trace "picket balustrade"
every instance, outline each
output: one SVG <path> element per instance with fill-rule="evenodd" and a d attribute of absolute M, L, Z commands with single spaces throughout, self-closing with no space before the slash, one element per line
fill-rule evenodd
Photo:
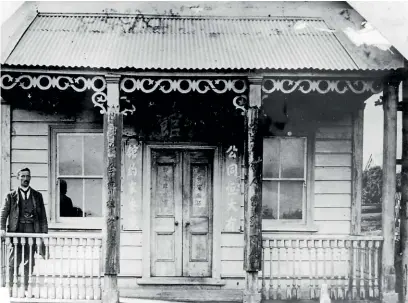
<path fill-rule="evenodd" d="M 300 235 L 279 235 L 263 235 L 263 249 L 262 253 L 263 259 L 261 289 L 262 298 L 270 300 L 311 299 L 319 299 L 321 285 L 326 284 L 328 288 L 330 297 L 335 300 L 343 300 L 376 299 L 380 298 L 379 287 L 380 276 L 379 267 L 379 254 L 383 240 L 381 236 L 358 236 Z"/>
<path fill-rule="evenodd" d="M 36 234 L 8 233 L 1 240 L 1 253 L 0 265 L 1 271 L 0 286 L 10 289 L 10 298 L 60 299 L 69 300 L 101 300 L 101 274 L 102 236 L 98 234 L 65 233 L 61 234 Z M 23 270 L 26 263 L 27 270 Z M 44 252 L 41 256 L 40 249 Z"/>

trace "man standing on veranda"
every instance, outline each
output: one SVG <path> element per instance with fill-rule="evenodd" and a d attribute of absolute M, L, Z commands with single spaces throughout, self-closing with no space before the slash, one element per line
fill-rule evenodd
<path fill-rule="evenodd" d="M 48 233 L 48 224 L 43 199 L 42 194 L 30 187 L 31 174 L 29 168 L 24 168 L 18 171 L 17 177 L 20 183 L 19 188 L 10 192 L 6 197 L 0 212 L 0 234 L 2 237 L 5 235 L 7 218 L 8 224 L 7 232 L 14 233 Z M 24 248 L 24 284 L 26 291 L 28 286 L 29 272 L 29 263 L 31 263 L 31 273 L 35 265 L 34 252 L 37 251 L 44 257 L 44 248 L 41 241 L 37 238 L 36 245 L 32 250 L 31 257 L 29 246 L 26 239 L 26 244 Z M 13 251 L 10 256 L 9 263 L 10 285 L 13 285 L 14 263 L 15 252 Z M 22 261 L 22 247 L 20 243 L 17 247 L 17 269 Z"/>

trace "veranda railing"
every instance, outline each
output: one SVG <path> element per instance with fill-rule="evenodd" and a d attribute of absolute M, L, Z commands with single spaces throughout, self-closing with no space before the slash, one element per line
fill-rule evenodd
<path fill-rule="evenodd" d="M 263 242 L 262 298 L 271 300 L 308 299 L 318 299 L 320 294 L 320 288 L 323 283 L 328 285 L 329 294 L 332 299 L 378 299 L 380 295 L 380 272 L 381 248 L 383 240 L 381 236 L 342 236 L 310 235 L 264 235 Z"/>
<path fill-rule="evenodd" d="M 1 239 L 1 286 L 9 289 L 11 298 L 69 299 L 74 300 L 101 300 L 101 257 L 102 239 L 101 235 L 88 235 L 74 233 L 58 235 L 46 234 L 33 234 L 7 233 L 5 237 Z M 18 267 L 18 258 L 10 258 L 16 251 L 22 261 Z M 43 244 L 44 257 L 40 256 L 38 249 Z M 24 273 L 24 265 L 28 263 L 28 272 Z M 28 282 L 25 286 L 24 280 Z M 34 261 L 34 269 L 32 267 Z"/>

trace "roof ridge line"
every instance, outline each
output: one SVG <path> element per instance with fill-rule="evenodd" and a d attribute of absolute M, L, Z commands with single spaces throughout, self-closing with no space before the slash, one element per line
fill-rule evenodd
<path fill-rule="evenodd" d="M 72 17 L 88 16 L 99 17 L 103 16 L 116 18 L 121 17 L 137 17 L 142 16 L 148 18 L 156 18 L 179 19 L 216 19 L 247 20 L 283 20 L 287 19 L 300 20 L 323 21 L 325 20 L 320 17 L 298 16 L 270 16 L 272 15 L 264 16 L 193 16 L 187 15 L 183 16 L 177 15 L 150 14 L 136 13 L 132 14 L 126 13 L 92 13 L 58 12 L 39 12 L 37 17 L 50 16 L 74 16 Z"/>

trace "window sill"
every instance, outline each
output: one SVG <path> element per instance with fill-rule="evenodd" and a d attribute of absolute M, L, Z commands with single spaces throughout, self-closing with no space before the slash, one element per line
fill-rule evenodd
<path fill-rule="evenodd" d="M 101 231 L 102 229 L 102 222 L 86 222 L 85 220 L 81 222 L 81 220 L 77 220 L 75 223 L 75 221 L 69 222 L 52 222 L 48 224 L 48 229 L 52 231 L 61 231 L 66 230 L 70 231 L 75 230 L 94 230 Z"/>
<path fill-rule="evenodd" d="M 313 224 L 304 225 L 298 224 L 285 224 L 279 223 L 263 222 L 262 225 L 262 231 L 265 232 L 303 232 L 307 233 L 310 232 L 314 232 L 312 233 L 318 232 L 318 226 L 317 226 Z"/>
<path fill-rule="evenodd" d="M 174 277 L 170 278 L 162 277 L 150 277 L 148 278 L 136 279 L 137 284 L 142 285 L 204 285 L 221 286 L 225 285 L 226 282 L 220 279 L 208 278 L 189 278 L 185 277 L 175 278 Z"/>

